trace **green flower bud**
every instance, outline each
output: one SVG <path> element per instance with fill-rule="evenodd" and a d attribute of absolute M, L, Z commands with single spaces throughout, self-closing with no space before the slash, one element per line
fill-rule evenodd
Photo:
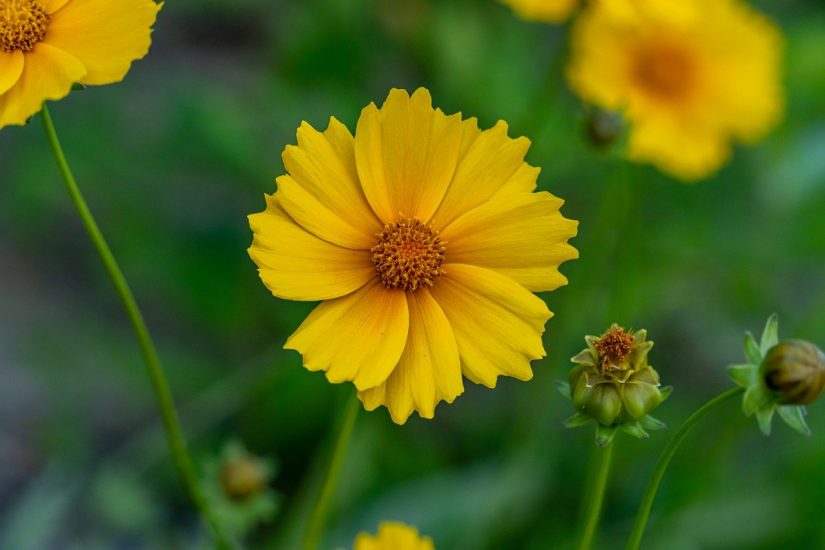
<path fill-rule="evenodd" d="M 571 359 L 577 366 L 571 370 L 567 383 L 560 383 L 560 391 L 571 399 L 577 413 L 566 422 L 567 426 L 574 427 L 592 420 L 598 424 L 597 441 L 601 445 L 608 444 L 616 427 L 639 438 L 647 437 L 646 429 L 657 429 L 664 427 L 662 423 L 648 416 L 669 394 L 669 388 L 661 390 L 658 373 L 648 364 L 647 356 L 654 343 L 647 341 L 647 334 L 645 330 L 633 332 L 613 324 L 601 337 L 589 336 L 585 337 L 588 347 Z"/>
<path fill-rule="evenodd" d="M 585 129 L 586 136 L 589 142 L 594 146 L 601 149 L 607 148 L 614 144 L 622 135 L 624 128 L 624 122 L 621 115 L 598 109 L 594 109 L 587 117 Z"/>
<path fill-rule="evenodd" d="M 229 457 L 221 464 L 219 474 L 221 486 L 226 496 L 235 501 L 245 501 L 266 490 L 270 476 L 270 471 L 268 467 L 254 456 L 246 453 L 239 453 L 234 456 Z"/>
<path fill-rule="evenodd" d="M 814 402 L 823 391 L 825 384 L 825 357 L 817 347 L 807 342 L 794 340 L 779 342 L 778 331 L 778 317 L 774 314 L 767 321 L 759 342 L 749 332 L 745 335 L 744 352 L 747 363 L 728 366 L 728 373 L 732 380 L 743 389 L 742 411 L 747 416 L 755 416 L 761 431 L 766 435 L 770 435 L 772 422 L 775 412 L 791 428 L 804 435 L 811 433 L 805 421 L 806 410 L 804 405 Z"/>
<path fill-rule="evenodd" d="M 825 390 L 825 356 L 821 350 L 809 342 L 798 340 L 782 341 L 770 349 L 763 359 L 760 370 L 766 386 L 778 395 L 778 403 L 783 404 L 803 405 L 813 403 Z"/>

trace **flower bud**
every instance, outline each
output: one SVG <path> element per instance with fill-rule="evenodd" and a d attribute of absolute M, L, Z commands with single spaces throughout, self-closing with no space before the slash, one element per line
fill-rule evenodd
<path fill-rule="evenodd" d="M 755 416 L 763 434 L 770 435 L 772 422 L 775 412 L 789 427 L 802 434 L 808 436 L 811 432 L 805 421 L 806 410 L 805 405 L 817 399 L 825 385 L 825 358 L 817 347 L 807 342 L 792 340 L 780 342 L 778 334 L 778 318 L 774 313 L 767 321 L 759 342 L 748 332 L 744 342 L 744 354 L 748 363 L 728 366 L 728 373 L 732 380 L 743 389 L 742 410 L 746 416 Z"/>
<path fill-rule="evenodd" d="M 245 453 L 232 457 L 221 465 L 220 474 L 221 487 L 228 498 L 235 501 L 244 501 L 266 490 L 270 475 L 268 468 L 253 456 Z"/>
<path fill-rule="evenodd" d="M 669 394 L 669 388 L 661 389 L 658 373 L 647 363 L 647 356 L 654 343 L 647 340 L 646 330 L 628 331 L 614 324 L 601 337 L 589 336 L 585 338 L 588 347 L 571 359 L 577 366 L 571 371 L 567 383 L 560 383 L 560 391 L 571 399 L 577 412 L 565 424 L 572 428 L 592 420 L 599 424 L 601 437 L 596 440 L 610 443 L 604 436 L 606 430 L 610 431 L 619 428 L 637 437 L 647 437 L 646 429 L 659 429 L 664 426 L 658 421 L 648 416 Z"/>
<path fill-rule="evenodd" d="M 798 340 L 782 341 L 768 350 L 762 362 L 760 370 L 767 387 L 778 395 L 778 402 L 782 404 L 804 405 L 814 402 L 825 390 L 825 356 L 821 350 L 809 342 Z"/>
<path fill-rule="evenodd" d="M 602 149 L 606 149 L 615 143 L 622 135 L 624 128 L 624 122 L 619 114 L 609 112 L 603 110 L 597 109 L 589 113 L 586 122 L 585 131 L 588 141 L 597 148 Z"/>

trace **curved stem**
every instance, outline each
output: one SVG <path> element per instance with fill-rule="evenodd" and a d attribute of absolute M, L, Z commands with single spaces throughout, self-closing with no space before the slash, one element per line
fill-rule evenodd
<path fill-rule="evenodd" d="M 345 406 L 345 411 L 339 429 L 337 437 L 323 484 L 313 504 L 303 543 L 302 550 L 316 550 L 319 546 L 325 525 L 328 507 L 338 481 L 342 465 L 360 407 L 361 406 L 354 391 L 350 396 Z"/>
<path fill-rule="evenodd" d="M 638 550 L 641 542 L 652 506 L 661 481 L 672 458 L 682 442 L 698 420 L 715 408 L 729 399 L 738 395 L 742 392 L 742 388 L 736 387 L 726 391 L 707 402 L 697 410 L 685 421 L 671 438 L 661 455 L 651 478 L 646 488 L 627 546 L 627 550 Z"/>
<path fill-rule="evenodd" d="M 592 546 L 601 512 L 610 469 L 613 451 L 613 442 L 600 449 L 600 461 L 597 474 L 593 486 L 584 529 L 580 543 L 578 547 L 579 550 L 589 550 Z"/>
<path fill-rule="evenodd" d="M 136 336 L 158 404 L 173 460 L 195 504 L 206 521 L 212 528 L 221 548 L 229 548 L 231 544 L 204 496 L 184 439 L 168 383 L 147 327 L 134 297 L 123 274 L 79 189 L 63 152 L 48 109 L 45 103 L 42 110 L 42 118 L 46 135 L 68 191 L 80 218 L 119 297 Z"/>

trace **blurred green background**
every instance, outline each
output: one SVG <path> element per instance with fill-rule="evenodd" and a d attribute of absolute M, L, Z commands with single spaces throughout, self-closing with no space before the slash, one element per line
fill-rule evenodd
<path fill-rule="evenodd" d="M 755 148 L 739 148 L 730 164 L 710 180 L 689 186 L 591 147 L 583 135 L 588 110 L 569 92 L 562 77 L 568 27 L 524 23 L 492 0 L 308 0 L 300 2 L 173 0 L 161 11 L 149 57 L 135 65 L 124 84 L 77 92 L 51 108 L 69 160 L 143 308 L 166 366 L 195 458 L 204 471 L 231 439 L 280 465 L 271 485 L 282 496 L 278 516 L 249 533 L 249 547 L 295 548 L 319 477 L 323 454 L 350 386 L 334 386 L 302 368 L 299 356 L 280 347 L 313 305 L 275 300 L 261 284 L 246 250 L 252 240 L 245 216 L 261 210 L 282 168 L 280 153 L 303 119 L 319 127 L 333 114 L 353 129 L 360 109 L 370 101 L 382 101 L 390 87 L 429 87 L 437 107 L 478 117 L 484 128 L 501 118 L 534 142 L 527 161 L 543 168 L 539 186 L 567 200 L 563 213 L 580 221 L 580 260 L 562 267 L 572 284 L 544 296 L 556 316 L 547 324 L 547 359 L 534 363 L 535 377 L 529 384 L 502 378 L 496 391 L 471 385 L 455 404 L 439 406 L 434 422 L 413 418 L 401 428 L 392 424 L 385 410 L 361 414 L 332 508 L 325 548 L 349 547 L 358 530 L 375 531 L 379 520 L 400 520 L 415 525 L 442 549 L 566 548 L 573 545 L 594 451 L 592 428 L 564 430 L 570 406 L 553 388 L 588 333 L 600 333 L 612 321 L 647 330 L 656 344 L 650 359 L 675 394 L 655 415 L 671 426 L 644 442 L 620 435 L 598 548 L 622 548 L 645 483 L 667 438 L 692 409 L 729 386 L 724 366 L 742 361 L 742 332 L 759 331 L 770 312 L 780 313 L 780 335 L 825 342 L 825 8 L 820 0 L 761 1 L 752 3 L 777 21 L 785 33 L 786 118 L 781 126 Z M 130 327 L 69 202 L 37 118 L 28 126 L 0 131 L 0 548 L 189 548 L 208 543 L 171 465 L 150 388 Z M 825 548 L 825 402 L 812 407 L 809 422 L 815 434 L 807 440 L 777 421 L 769 439 L 730 402 L 690 436 L 665 478 L 649 524 L 647 548 Z"/>

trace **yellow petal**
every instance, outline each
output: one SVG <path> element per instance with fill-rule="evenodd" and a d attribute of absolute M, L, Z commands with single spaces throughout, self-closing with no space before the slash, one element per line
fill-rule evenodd
<path fill-rule="evenodd" d="M 121 81 L 128 71 L 133 61 L 143 58 L 148 52 L 151 42 L 151 28 L 162 5 L 149 0 L 71 0 L 52 14 L 45 42 L 73 55 L 86 66 L 87 73 L 81 81 L 83 84 L 96 85 L 108 84 Z"/>
<path fill-rule="evenodd" d="M 405 90 L 392 89 L 380 111 L 372 104 L 363 110 L 356 132 L 356 159 L 362 184 L 372 207 L 385 223 L 393 223 L 401 214 L 428 222 L 443 197 L 455 171 L 464 131 L 460 115 L 446 116 L 441 110 L 432 108 L 431 96 L 426 89 L 420 88 L 410 97 Z"/>
<path fill-rule="evenodd" d="M 350 227 L 361 233 L 365 244 L 374 241 L 374 235 L 382 230 L 383 226 L 371 209 L 361 188 L 355 166 L 354 140 L 348 129 L 332 117 L 327 130 L 323 133 L 319 132 L 310 125 L 304 122 L 297 132 L 297 146 L 287 146 L 282 155 L 285 167 L 290 175 L 306 192 L 336 215 Z"/>
<path fill-rule="evenodd" d="M 537 186 L 537 180 L 541 170 L 540 168 L 531 166 L 526 163 L 522 163 L 518 170 L 511 177 L 495 194 L 491 200 L 496 200 L 512 194 L 529 193 L 533 192 Z"/>
<path fill-rule="evenodd" d="M 441 237 L 448 243 L 446 262 L 475 265 L 492 269 L 511 278 L 532 291 L 552 290 L 567 283 L 566 278 L 556 270 L 561 263 L 579 256 L 576 249 L 567 244 L 567 240 L 576 235 L 578 223 L 563 217 L 559 211 L 563 201 L 546 192 L 515 194 L 492 200 L 468 212 L 442 230 Z"/>
<path fill-rule="evenodd" d="M 376 238 L 374 232 L 370 232 L 370 225 L 368 221 L 358 225 L 352 225 L 342 218 L 343 212 L 339 210 L 334 210 L 324 197 L 318 197 L 297 182 L 290 176 L 281 176 L 276 179 L 280 205 L 289 215 L 293 219 L 308 231 L 325 240 L 343 247 L 358 250 L 368 250 L 375 244 Z"/>
<path fill-rule="evenodd" d="M 30 52 L 25 54 L 23 71 L 18 81 L 4 94 L 0 98 L 0 128 L 10 125 L 22 125 L 33 115 L 39 111 L 44 101 L 60 99 L 69 93 L 73 83 L 78 81 L 85 73 L 85 67 L 74 56 L 41 42 Z"/>
<path fill-rule="evenodd" d="M 4 93 L 17 83 L 22 73 L 24 65 L 24 55 L 22 51 L 17 51 L 9 53 L 0 51 L 0 95 Z"/>
<path fill-rule="evenodd" d="M 380 219 L 385 223 L 392 223 L 397 216 L 389 197 L 388 185 L 384 170 L 382 137 L 381 116 L 380 112 L 374 103 L 370 103 L 361 113 L 356 128 L 355 145 L 357 169 L 365 194 L 371 206 Z"/>
<path fill-rule="evenodd" d="M 516 13 L 520 17 L 526 20 L 553 23 L 558 23 L 563 21 L 568 18 L 572 11 L 577 7 L 579 0 L 500 0 L 505 4 L 511 7 Z"/>
<path fill-rule="evenodd" d="M 396 522 L 381 522 L 377 535 L 371 535 L 365 532 L 359 533 L 354 542 L 353 550 L 434 550 L 434 545 L 431 537 L 422 537 L 415 528 Z"/>
<path fill-rule="evenodd" d="M 709 6 L 711 10 L 696 25 L 703 30 L 703 39 L 696 44 L 702 53 L 707 91 L 702 106 L 707 111 L 709 104 L 714 115 L 725 122 L 733 133 L 742 140 L 751 142 L 764 136 L 782 117 L 784 106 L 781 72 L 783 41 L 781 33 L 774 23 L 742 2 L 715 2 Z M 709 23 L 712 29 L 704 30 Z"/>
<path fill-rule="evenodd" d="M 445 272 L 432 288 L 432 294 L 445 313 L 455 334 L 462 365 L 462 373 L 472 381 L 490 387 L 495 387 L 498 375 L 512 376 L 520 380 L 529 380 L 532 376 L 530 361 L 545 356 L 541 337 L 546 322 L 552 315 L 543 301 L 509 278 L 485 268 L 461 264 L 445 264 Z"/>
<path fill-rule="evenodd" d="M 48 14 L 52 14 L 64 6 L 69 0 L 39 0 L 41 4 L 44 8 Z"/>
<path fill-rule="evenodd" d="M 727 132 L 718 128 L 698 126 L 695 122 L 686 124 L 667 116 L 659 116 L 637 121 L 636 125 L 631 129 L 628 146 L 628 155 L 633 160 L 653 163 L 665 171 L 685 181 L 694 181 L 706 177 L 719 169 L 730 158 L 731 150 Z"/>
<path fill-rule="evenodd" d="M 323 240 L 308 232 L 291 219 L 279 205 L 277 196 L 267 197 L 267 211 L 249 216 L 250 225 L 254 234 L 254 240 L 249 252 L 259 269 L 259 274 L 263 282 L 275 296 L 295 300 L 322 300 L 344 296 L 362 287 L 375 277 L 375 268 L 367 251 L 357 251 L 340 247 Z"/>
<path fill-rule="evenodd" d="M 506 184 L 523 164 L 524 157 L 531 142 L 526 138 L 511 139 L 507 135 L 508 125 L 501 120 L 494 127 L 479 134 L 469 147 L 465 155 L 460 161 L 450 186 L 431 223 L 435 229 L 440 229 L 467 211 L 487 201 Z"/>
<path fill-rule="evenodd" d="M 450 403 L 463 392 L 463 385 L 457 345 L 450 325 L 443 311 L 425 287 L 408 295 L 410 321 L 409 332 L 406 346 L 397 367 L 383 384 L 358 393 L 367 411 L 386 405 L 395 424 L 404 424 L 414 409 L 423 418 L 433 418 L 435 406 L 443 399 Z"/>
<path fill-rule="evenodd" d="M 323 302 L 312 312 L 285 344 L 285 349 L 294 349 L 303 355 L 305 368 L 312 371 L 325 371 L 328 380 L 333 383 L 353 381 L 357 389 L 362 391 L 383 383 L 397 365 L 406 343 L 409 326 L 409 315 L 405 292 L 385 289 L 376 281 L 347 296 Z"/>

